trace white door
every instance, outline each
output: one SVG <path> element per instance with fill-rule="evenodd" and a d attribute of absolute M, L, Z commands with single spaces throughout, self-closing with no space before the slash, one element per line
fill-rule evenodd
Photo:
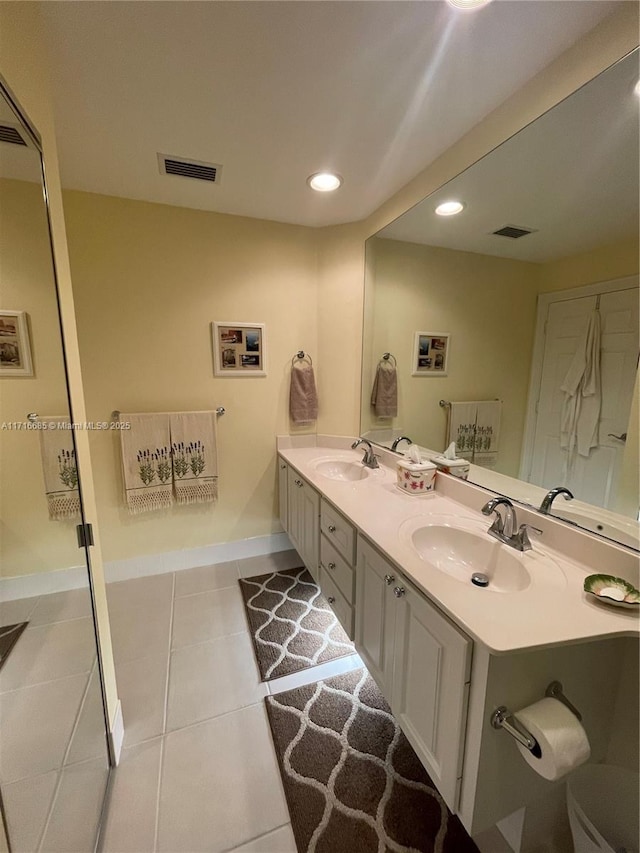
<path fill-rule="evenodd" d="M 540 392 L 538 400 L 531 469 L 529 481 L 546 488 L 565 484 L 580 500 L 606 508 L 615 498 L 624 440 L 612 436 L 623 436 L 627 429 L 638 359 L 638 287 L 550 303 L 548 310 Z M 601 316 L 601 373 L 602 403 L 599 427 L 599 445 L 591 450 L 588 458 L 577 454 L 570 472 L 566 474 L 566 452 L 560 448 L 560 416 L 564 396 L 560 389 L 585 330 L 591 313 L 597 306 Z"/>
<path fill-rule="evenodd" d="M 451 810 L 456 811 L 462 768 L 471 659 L 472 641 L 423 596 L 405 582 L 400 587 L 403 592 L 397 601 L 396 636 L 394 647 L 393 686 L 391 708 L 402 729 Z"/>

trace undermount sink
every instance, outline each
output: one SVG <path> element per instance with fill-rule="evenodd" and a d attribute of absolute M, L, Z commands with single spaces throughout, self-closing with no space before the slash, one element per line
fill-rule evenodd
<path fill-rule="evenodd" d="M 532 579 L 525 561 L 550 562 L 544 557 L 528 552 L 529 557 L 490 537 L 482 523 L 470 520 L 465 523 L 454 517 L 443 516 L 442 519 L 419 517 L 407 520 L 400 529 L 400 538 L 431 566 L 453 578 L 472 587 L 472 577 L 477 573 L 484 575 L 488 581 L 484 589 L 494 592 L 509 593 L 520 592 L 528 588 Z"/>
<path fill-rule="evenodd" d="M 370 474 L 372 470 L 366 467 L 360 462 L 353 461 L 346 459 L 336 458 L 334 459 L 325 459 L 318 461 L 315 465 L 315 469 L 317 473 L 329 479 L 333 480 L 349 482 L 354 482 L 366 479 Z"/>

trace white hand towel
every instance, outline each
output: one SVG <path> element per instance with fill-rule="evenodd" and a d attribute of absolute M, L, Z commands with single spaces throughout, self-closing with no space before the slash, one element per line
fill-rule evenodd
<path fill-rule="evenodd" d="M 471 460 L 473 456 L 475 441 L 475 429 L 477 413 L 477 402 L 451 402 L 449 412 L 448 431 L 446 443 L 455 442 L 456 453 L 459 458 Z"/>
<path fill-rule="evenodd" d="M 397 417 L 398 404 L 397 401 L 397 371 L 393 364 L 388 361 L 383 360 L 378 364 L 372 390 L 371 403 L 377 417 L 386 418 L 390 418 Z"/>
<path fill-rule="evenodd" d="M 77 465 L 71 429 L 64 426 L 70 422 L 69 416 L 43 416 L 39 420 L 43 427 L 47 425 L 47 429 L 40 429 L 41 452 L 46 495 L 50 520 L 65 520 L 80 517 L 80 504 Z"/>
<path fill-rule="evenodd" d="M 600 359 L 601 333 L 599 311 L 594 310 L 591 314 L 569 369 L 560 389 L 564 394 L 561 413 L 561 447 L 567 449 L 569 468 L 575 451 L 588 458 L 591 449 L 599 444 L 598 430 L 601 406 Z"/>
<path fill-rule="evenodd" d="M 307 425 L 316 420 L 318 415 L 318 403 L 313 366 L 303 361 L 296 361 L 291 367 L 290 388 L 290 397 L 289 404 L 291 421 L 297 425 Z"/>
<path fill-rule="evenodd" d="M 200 412 L 196 413 L 178 413 L 170 415 L 170 426 L 173 472 L 173 487 L 177 503 L 184 504 L 214 502 L 218 495 L 218 475 L 216 429 L 216 414 L 211 412 Z"/>
<path fill-rule="evenodd" d="M 481 401 L 477 402 L 475 448 L 473 459 L 474 463 L 489 467 L 495 465 L 498 456 L 502 401 Z"/>
<path fill-rule="evenodd" d="M 126 503 L 131 514 L 137 514 L 169 507 L 173 503 L 172 490 L 171 447 L 169 428 L 169 416 L 160 414 L 133 414 L 121 413 L 120 418 L 122 423 L 130 423 L 130 429 L 120 429 L 123 476 Z"/>

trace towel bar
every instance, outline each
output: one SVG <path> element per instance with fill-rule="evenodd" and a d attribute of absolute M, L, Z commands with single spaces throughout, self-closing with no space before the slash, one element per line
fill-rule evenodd
<path fill-rule="evenodd" d="M 225 407 L 219 406 L 214 410 L 216 415 L 219 416 L 225 415 L 226 411 Z M 121 414 L 120 410 L 114 410 L 112 413 L 112 420 L 118 420 Z M 153 414 L 164 414 L 168 415 L 173 414 L 178 414 L 173 412 L 159 412 Z M 201 414 L 208 413 L 208 410 L 201 412 L 194 412 L 194 414 Z"/>
<path fill-rule="evenodd" d="M 439 406 L 444 408 L 448 408 L 452 405 L 451 401 L 447 401 L 442 399 L 439 402 Z M 500 398 L 494 398 L 494 401 L 498 402 L 499 400 L 500 402 Z"/>

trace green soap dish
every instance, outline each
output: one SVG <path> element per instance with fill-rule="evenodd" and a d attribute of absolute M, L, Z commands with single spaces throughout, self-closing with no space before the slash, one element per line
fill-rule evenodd
<path fill-rule="evenodd" d="M 584 579 L 584 589 L 586 593 L 610 605 L 630 609 L 634 609 L 640 607 L 640 592 L 632 585 L 625 580 L 608 574 L 593 574 Z"/>

